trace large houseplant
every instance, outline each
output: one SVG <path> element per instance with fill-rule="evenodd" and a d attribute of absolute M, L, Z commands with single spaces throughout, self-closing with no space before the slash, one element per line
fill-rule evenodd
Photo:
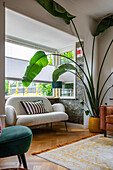
<path fill-rule="evenodd" d="M 67 63 L 60 66 L 53 72 L 53 81 L 57 81 L 60 75 L 61 75 L 66 72 L 70 72 L 76 76 L 79 76 L 79 72 L 78 69 L 80 69 L 86 79 L 87 82 L 84 81 L 83 77 L 79 77 L 83 84 L 87 95 L 88 103 L 86 101 L 81 103 L 86 105 L 87 109 L 86 112 L 85 110 L 86 115 L 90 115 L 90 117 L 99 118 L 99 108 L 101 104 L 102 106 L 103 100 L 104 98 L 107 93 L 113 86 L 110 86 L 105 92 L 102 97 L 102 93 L 105 86 L 110 77 L 112 76 L 113 72 L 111 73 L 110 73 L 100 89 L 99 88 L 100 84 L 100 80 L 101 74 L 105 60 L 112 44 L 113 40 L 111 41 L 103 58 L 102 64 L 101 64 L 98 76 L 96 88 L 95 86 L 94 88 L 93 71 L 94 49 L 95 41 L 96 37 L 101 33 L 103 32 L 111 26 L 113 26 L 113 15 L 110 15 L 101 20 L 101 21 L 97 26 L 96 30 L 93 35 L 92 55 L 91 64 L 91 70 L 89 67 L 86 55 L 79 35 L 77 29 L 73 20 L 74 16 L 67 12 L 64 8 L 54 1 L 52 0 L 36 0 L 41 6 L 45 8 L 48 12 L 57 17 L 63 18 L 65 20 L 66 24 L 70 24 L 71 21 L 79 41 L 81 47 L 83 52 L 83 55 L 87 70 L 87 75 L 81 66 L 76 62 L 69 58 L 65 56 L 57 54 L 58 55 L 67 58 L 72 61 L 75 65 Z M 34 78 L 39 74 L 43 67 L 47 66 L 48 63 L 47 56 L 43 51 L 39 51 L 35 53 L 35 54 L 31 59 L 28 67 L 27 68 L 24 76 L 22 82 L 25 87 L 28 87 Z M 52 55 L 57 55 L 55 54 L 54 54 Z"/>

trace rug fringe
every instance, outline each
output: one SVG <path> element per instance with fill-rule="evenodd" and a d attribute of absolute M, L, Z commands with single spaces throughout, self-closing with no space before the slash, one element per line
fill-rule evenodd
<path fill-rule="evenodd" d="M 90 137 L 96 136 L 97 135 L 101 133 L 95 133 L 93 134 L 92 134 L 88 136 L 77 139 L 66 143 L 57 145 L 47 149 L 39 151 L 40 152 L 33 152 L 32 155 L 35 155 L 43 153 L 51 150 L 56 149 L 63 146 L 77 142 L 81 140 L 86 139 Z"/>

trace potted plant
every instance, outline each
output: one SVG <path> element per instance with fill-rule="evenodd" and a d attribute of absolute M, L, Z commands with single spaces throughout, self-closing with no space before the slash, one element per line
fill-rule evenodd
<path fill-rule="evenodd" d="M 70 72 L 76 76 L 80 78 L 84 86 L 88 101 L 88 103 L 83 101 L 82 104 L 86 105 L 87 109 L 86 112 L 85 110 L 86 115 L 90 115 L 89 126 L 90 131 L 95 132 L 99 131 L 99 108 L 101 104 L 102 106 L 103 100 L 104 98 L 107 93 L 113 86 L 110 86 L 105 92 L 102 97 L 102 93 L 105 86 L 110 77 L 112 76 L 113 72 L 109 74 L 107 78 L 99 90 L 100 82 L 100 80 L 102 69 L 108 53 L 113 42 L 113 40 L 111 41 L 103 58 L 103 60 L 99 70 L 99 71 L 96 88 L 94 85 L 93 74 L 93 68 L 94 52 L 95 40 L 98 35 L 103 32 L 111 26 L 113 26 L 113 15 L 110 15 L 102 19 L 100 23 L 97 26 L 96 30 L 93 35 L 92 55 L 91 62 L 91 70 L 89 67 L 86 55 L 84 50 L 83 45 L 80 39 L 80 37 L 75 24 L 73 20 L 74 16 L 69 13 L 61 6 L 53 0 L 36 0 L 41 6 L 45 8 L 48 12 L 57 17 L 63 18 L 65 20 L 66 24 L 70 24 L 71 21 L 79 41 L 81 47 L 83 52 L 83 55 L 87 70 L 88 74 L 84 71 L 82 67 L 75 61 L 63 55 L 55 54 L 51 54 L 54 55 L 62 56 L 64 57 L 70 60 L 72 60 L 70 61 L 76 65 L 70 64 L 68 63 L 60 65 L 53 73 L 53 81 L 57 81 L 60 75 L 61 75 L 66 72 Z M 47 56 L 43 51 L 39 51 L 35 53 L 35 54 L 31 59 L 28 67 L 27 68 L 24 76 L 22 82 L 25 87 L 28 87 L 32 81 L 41 71 L 43 67 L 47 66 L 48 63 Z M 78 69 L 82 72 L 86 80 L 86 83 L 83 78 L 84 77 L 79 77 L 79 72 Z"/>

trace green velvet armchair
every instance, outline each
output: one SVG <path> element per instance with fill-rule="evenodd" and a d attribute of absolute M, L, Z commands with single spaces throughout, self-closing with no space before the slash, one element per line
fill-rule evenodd
<path fill-rule="evenodd" d="M 13 126 L 9 127 L 2 129 L 0 137 L 0 158 L 1 158 L 17 155 L 19 160 L 20 165 L 21 164 L 23 163 L 24 168 L 28 169 L 27 168 L 27 165 L 25 157 L 25 154 L 28 150 L 30 146 L 32 139 L 32 134 L 31 130 L 27 127 L 23 126 Z"/>

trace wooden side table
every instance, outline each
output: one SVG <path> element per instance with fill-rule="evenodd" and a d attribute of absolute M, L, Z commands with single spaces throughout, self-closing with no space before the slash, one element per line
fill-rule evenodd
<path fill-rule="evenodd" d="M 0 114 L 0 118 L 2 123 L 2 128 L 5 128 L 5 119 L 6 115 L 2 114 Z"/>

